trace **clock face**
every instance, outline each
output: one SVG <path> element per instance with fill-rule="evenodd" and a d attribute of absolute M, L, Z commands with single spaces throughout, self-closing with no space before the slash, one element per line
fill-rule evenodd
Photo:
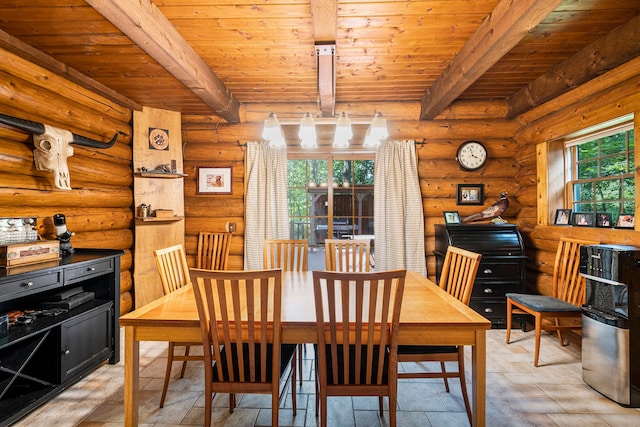
<path fill-rule="evenodd" d="M 487 162 L 487 151 L 483 144 L 477 141 L 467 141 L 460 145 L 458 150 L 456 159 L 463 168 L 471 171 L 480 169 Z"/>

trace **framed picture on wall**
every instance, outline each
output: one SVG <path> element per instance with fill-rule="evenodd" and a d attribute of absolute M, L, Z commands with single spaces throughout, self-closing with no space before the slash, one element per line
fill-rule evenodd
<path fill-rule="evenodd" d="M 457 205 L 482 205 L 484 200 L 484 196 L 483 192 L 484 184 L 457 184 Z"/>
<path fill-rule="evenodd" d="M 232 194 L 232 167 L 197 167 L 197 189 L 196 194 L 203 195 L 227 195 Z"/>
<path fill-rule="evenodd" d="M 574 226 L 578 226 L 591 227 L 595 226 L 595 212 L 575 212 L 573 215 L 573 219 L 572 223 Z"/>
<path fill-rule="evenodd" d="M 570 209 L 557 209 L 556 212 L 554 224 L 557 225 L 570 225 L 571 216 L 572 210 Z"/>
<path fill-rule="evenodd" d="M 458 211 L 446 211 L 442 214 L 444 214 L 445 223 L 448 225 L 453 224 L 459 224 L 461 223 Z"/>

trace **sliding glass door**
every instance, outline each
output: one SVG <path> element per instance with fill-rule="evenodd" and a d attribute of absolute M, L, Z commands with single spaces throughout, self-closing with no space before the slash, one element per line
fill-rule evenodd
<path fill-rule="evenodd" d="M 350 239 L 360 235 L 373 237 L 374 162 L 372 158 L 354 157 L 334 154 L 311 158 L 290 158 L 288 168 L 290 234 L 292 239 L 307 239 L 311 247 L 323 245 L 326 238 Z"/>

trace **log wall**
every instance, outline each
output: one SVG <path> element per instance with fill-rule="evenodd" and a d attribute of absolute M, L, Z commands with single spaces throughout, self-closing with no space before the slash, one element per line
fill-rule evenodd
<path fill-rule="evenodd" d="M 36 170 L 33 160 L 33 141 L 31 135 L 11 127 L 0 125 L 0 217 L 37 216 L 39 234 L 46 239 L 56 238 L 51 217 L 59 212 L 66 215 L 68 230 L 76 232 L 70 241 L 75 248 L 102 248 L 126 250 L 121 260 L 121 313 L 129 311 L 132 306 L 132 263 L 131 250 L 133 243 L 132 218 L 132 188 L 131 111 L 0 48 L 0 113 L 49 124 L 101 141 L 109 141 L 115 132 L 122 132 L 116 144 L 109 149 L 102 149 L 74 146 L 74 155 L 68 159 L 72 191 L 56 189 L 50 172 Z"/>
<path fill-rule="evenodd" d="M 512 157 L 518 147 L 513 138 L 519 126 L 515 120 L 506 120 L 500 117 L 478 119 L 476 109 L 470 109 L 465 103 L 460 109 L 452 108 L 436 120 L 427 122 L 404 120 L 387 120 L 391 139 L 411 139 L 425 143 L 417 146 L 419 174 L 425 215 L 425 244 L 427 255 L 427 265 L 430 276 L 435 274 L 434 239 L 434 224 L 444 222 L 443 211 L 457 209 L 462 217 L 483 210 L 481 206 L 456 206 L 457 183 L 482 183 L 485 187 L 485 207 L 498 198 L 501 191 L 506 190 L 510 193 L 511 205 L 504 218 L 512 221 L 521 209 L 520 197 L 536 198 L 529 194 L 522 194 L 515 178 L 521 170 L 521 165 Z M 230 125 L 212 123 L 207 117 L 185 116 L 183 120 L 184 162 L 185 173 L 189 175 L 185 183 L 186 248 L 190 264 L 194 263 L 198 231 L 224 231 L 226 222 L 236 222 L 237 231 L 233 238 L 230 257 L 230 269 L 241 269 L 243 265 L 244 201 L 244 148 L 239 144 L 259 139 L 261 124 L 253 123 Z M 196 195 L 196 168 L 200 166 L 233 166 L 234 181 L 232 196 L 210 196 Z M 484 168 L 475 172 L 463 172 L 455 160 L 458 145 L 469 139 L 481 140 L 488 148 L 490 159 Z"/>
<path fill-rule="evenodd" d="M 503 217 L 519 224 L 527 241 L 528 289 L 549 295 L 554 252 L 558 238 L 564 235 L 593 238 L 605 242 L 640 245 L 640 233 L 631 230 L 555 227 L 540 223 L 536 145 L 624 114 L 640 112 L 640 59 L 635 59 L 512 120 L 504 119 L 506 110 L 495 103 L 466 102 L 452 106 L 433 121 L 407 120 L 405 111 L 416 111 L 413 102 L 398 108 L 388 121 L 391 138 L 424 141 L 424 145 L 417 146 L 419 174 L 425 215 L 425 243 L 430 276 L 435 272 L 433 225 L 443 222 L 442 211 L 458 210 L 462 217 L 481 210 L 481 206 L 457 206 L 456 187 L 459 183 L 485 185 L 485 207 L 494 201 L 503 189 L 509 192 L 511 205 Z M 33 164 L 33 144 L 31 134 L 0 125 L 0 216 L 40 216 L 39 231 L 45 237 L 53 238 L 52 214 L 65 213 L 70 230 L 76 233 L 72 240 L 75 247 L 100 247 L 126 250 L 122 259 L 121 306 L 124 313 L 132 307 L 132 271 L 133 223 L 131 124 L 132 112 L 6 51 L 0 49 L 0 112 L 54 125 L 84 136 L 106 141 L 117 131 L 122 133 L 115 146 L 107 150 L 77 147 L 69 162 L 72 190 L 65 191 L 54 188 L 50 172 L 37 171 Z M 223 231 L 227 222 L 235 222 L 237 230 L 232 241 L 230 268 L 241 269 L 243 265 L 244 205 L 244 149 L 241 144 L 259 138 L 262 126 L 258 119 L 235 125 L 218 124 L 209 116 L 182 116 L 184 169 L 185 225 L 185 243 L 190 265 L 195 265 L 196 242 L 198 231 Z M 232 166 L 234 181 L 231 195 L 196 195 L 196 171 L 199 166 Z M 476 172 L 463 172 L 454 159 L 459 144 L 470 139 L 480 140 L 489 150 L 488 166 Z M 244 105 L 245 120 L 253 110 Z"/>
<path fill-rule="evenodd" d="M 640 103 L 640 57 L 627 63 L 581 86 L 522 115 L 517 119 L 522 125 L 515 136 L 519 148 L 514 159 L 522 166 L 516 178 L 522 195 L 528 195 L 519 199 L 522 205 L 517 217 L 526 239 L 528 260 L 527 283 L 528 290 L 547 295 L 551 294 L 553 266 L 558 239 L 564 237 L 582 238 L 607 243 L 623 244 L 640 246 L 640 232 L 637 224 L 635 230 L 569 227 L 548 225 L 544 218 L 537 218 L 536 211 L 546 212 L 546 200 L 538 200 L 538 185 L 536 146 L 582 129 L 631 113 L 636 115 L 635 130 L 636 140 L 639 133 Z M 639 191 L 640 181 L 636 159 L 636 218 L 640 212 Z M 640 150 L 636 141 L 635 150 L 635 159 L 640 154 Z"/>

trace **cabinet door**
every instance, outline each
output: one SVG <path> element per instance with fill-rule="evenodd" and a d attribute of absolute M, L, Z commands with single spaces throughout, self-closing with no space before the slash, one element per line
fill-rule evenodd
<path fill-rule="evenodd" d="M 83 313 L 61 324 L 60 355 L 61 368 L 60 375 L 60 383 L 68 379 L 98 365 L 110 357 L 112 336 L 113 335 L 111 318 L 113 302 L 105 302 L 105 304 Z"/>

